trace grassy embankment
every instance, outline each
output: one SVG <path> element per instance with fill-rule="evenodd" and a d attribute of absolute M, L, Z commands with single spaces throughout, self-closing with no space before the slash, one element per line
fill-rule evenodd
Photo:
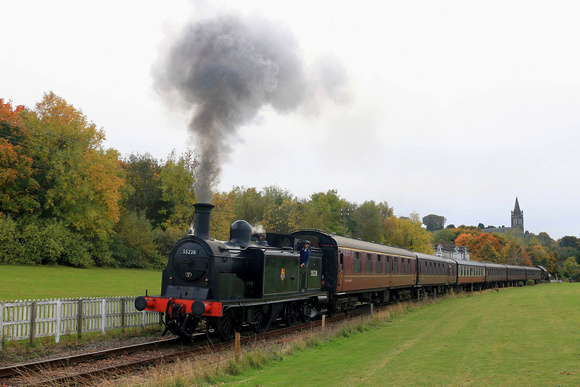
<path fill-rule="evenodd" d="M 351 330 L 308 350 L 295 352 L 278 362 L 270 362 L 265 368 L 245 370 L 239 375 L 222 379 L 226 384 L 240 386 L 286 386 L 306 385 L 313 386 L 334 385 L 453 386 L 480 385 L 505 386 L 543 385 L 580 386 L 580 284 L 551 284 L 532 287 L 503 289 L 499 292 L 490 292 L 470 297 L 457 297 L 420 308 L 413 308 L 397 316 L 376 317 L 377 327 L 351 336 Z"/>
<path fill-rule="evenodd" d="M 184 383 L 190 385 L 225 383 L 229 385 L 267 386 L 302 385 L 417 385 L 430 386 L 499 385 L 503 386 L 536 385 L 580 386 L 580 284 L 552 284 L 532 287 L 503 289 L 499 292 L 489 292 L 468 297 L 454 297 L 432 304 L 379 314 L 368 324 L 354 323 L 341 329 L 337 336 L 324 339 L 314 336 L 302 341 L 288 343 L 266 350 L 262 348 L 256 353 L 246 352 L 239 362 L 222 358 L 215 367 L 192 367 L 198 375 L 187 376 L 182 373 L 187 366 L 182 363 L 173 378 L 167 370 L 153 377 L 154 384 L 171 386 Z M 63 297 L 109 296 L 143 294 L 145 288 L 152 294 L 157 293 L 160 285 L 160 271 L 116 269 L 77 269 L 57 267 L 0 266 L 0 300 Z M 139 384 L 148 385 L 142 378 Z"/>
<path fill-rule="evenodd" d="M 56 266 L 14 266 L 0 265 L 0 301 L 32 299 L 68 298 L 91 297 L 126 296 L 145 294 L 146 289 L 152 294 L 159 294 L 161 285 L 161 271 L 105 268 L 87 269 L 80 269 Z"/>

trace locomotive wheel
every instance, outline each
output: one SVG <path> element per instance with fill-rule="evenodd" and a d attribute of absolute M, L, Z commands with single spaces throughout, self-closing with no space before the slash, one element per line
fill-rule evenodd
<path fill-rule="evenodd" d="M 291 326 L 295 324 L 299 320 L 300 316 L 300 308 L 298 304 L 296 303 L 291 302 L 287 304 L 286 305 L 284 311 L 284 317 L 283 319 L 286 326 Z"/>
<path fill-rule="evenodd" d="M 313 317 L 314 317 L 320 314 L 320 308 L 309 303 L 303 307 L 303 313 L 301 317 L 301 320 L 303 323 L 311 321 Z"/>
<path fill-rule="evenodd" d="M 267 305 L 258 306 L 254 307 L 254 315 L 255 323 L 253 324 L 253 328 L 256 333 L 262 333 L 266 331 L 270 326 L 272 318 L 272 313 L 271 308 Z"/>
<path fill-rule="evenodd" d="M 234 336 L 236 330 L 239 330 L 235 311 L 232 307 L 224 310 L 222 317 L 217 318 L 216 324 L 215 328 L 219 338 L 224 341 L 230 341 Z"/>

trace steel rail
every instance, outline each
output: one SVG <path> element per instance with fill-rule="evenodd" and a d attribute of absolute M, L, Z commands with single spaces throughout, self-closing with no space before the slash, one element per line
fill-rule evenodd
<path fill-rule="evenodd" d="M 4 378 L 17 375 L 21 375 L 27 372 L 35 372 L 57 367 L 68 366 L 88 361 L 102 359 L 111 356 L 122 354 L 128 354 L 157 348 L 165 346 L 173 345 L 181 339 L 179 338 L 172 338 L 168 339 L 152 341 L 152 342 L 138 344 L 81 354 L 73 355 L 57 358 L 19 364 L 12 366 L 0 368 L 0 378 Z"/>

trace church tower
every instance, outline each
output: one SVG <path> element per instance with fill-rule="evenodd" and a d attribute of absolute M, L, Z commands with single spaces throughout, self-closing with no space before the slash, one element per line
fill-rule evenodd
<path fill-rule="evenodd" d="M 517 196 L 516 198 L 514 210 L 511 213 L 511 228 L 514 229 L 519 229 L 523 232 L 524 232 L 524 228 L 523 213 L 524 212 L 520 210 L 520 208 Z"/>

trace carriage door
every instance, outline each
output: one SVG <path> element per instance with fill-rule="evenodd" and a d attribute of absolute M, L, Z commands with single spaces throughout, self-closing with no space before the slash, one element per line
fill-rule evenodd
<path fill-rule="evenodd" d="M 339 250 L 339 255 L 338 259 L 339 259 L 338 265 L 337 286 L 337 290 L 338 292 L 343 291 L 344 285 L 344 254 L 343 252 Z"/>

